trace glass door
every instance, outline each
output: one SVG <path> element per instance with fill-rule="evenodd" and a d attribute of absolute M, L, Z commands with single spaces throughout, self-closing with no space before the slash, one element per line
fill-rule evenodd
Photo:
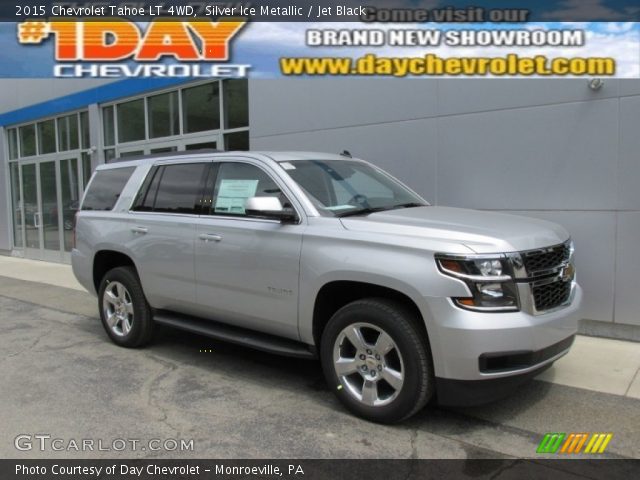
<path fill-rule="evenodd" d="M 62 240 L 61 240 L 63 260 L 70 261 L 70 252 L 73 246 L 73 230 L 75 226 L 75 216 L 80 204 L 81 196 L 84 186 L 83 176 L 80 172 L 77 158 L 70 158 L 59 161 L 60 181 L 59 185 L 60 195 L 60 218 L 59 218 Z M 91 173 L 89 164 L 89 174 Z M 82 169 L 86 168 L 85 164 Z"/>
<path fill-rule="evenodd" d="M 15 249 L 24 250 L 24 225 L 23 200 L 20 177 L 20 165 L 16 162 L 12 162 L 9 164 L 10 172 L 11 198 L 12 215 L 13 245 Z"/>
<path fill-rule="evenodd" d="M 82 186 L 78 157 L 21 164 L 23 201 L 21 214 L 25 253 L 28 258 L 52 261 L 69 261 L 73 240 L 74 217 L 79 205 Z"/>
<path fill-rule="evenodd" d="M 43 259 L 60 260 L 60 233 L 59 210 L 58 197 L 59 187 L 56 161 L 39 162 L 39 189 L 40 193 L 39 212 L 40 228 L 42 233 L 41 256 Z"/>
<path fill-rule="evenodd" d="M 41 225 L 39 208 L 38 179 L 38 165 L 34 163 L 21 164 L 21 174 L 23 197 L 21 217 L 23 219 L 22 226 L 24 230 L 23 234 L 26 257 L 34 258 L 40 258 L 41 234 Z"/>

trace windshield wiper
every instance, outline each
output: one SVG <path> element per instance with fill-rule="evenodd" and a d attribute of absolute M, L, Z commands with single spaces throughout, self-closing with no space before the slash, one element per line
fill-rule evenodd
<path fill-rule="evenodd" d="M 360 215 L 367 215 L 373 213 L 397 209 L 406 208 L 419 207 L 426 206 L 425 204 L 414 202 L 408 202 L 408 203 L 379 207 L 369 207 L 345 212 L 335 215 L 340 218 L 344 217 Z"/>
<path fill-rule="evenodd" d="M 420 207 L 427 206 L 426 204 L 415 202 L 407 202 L 409 203 L 398 204 L 391 207 L 389 208 L 393 209 L 406 208 Z"/>
<path fill-rule="evenodd" d="M 388 210 L 391 207 L 377 207 L 373 208 L 367 207 L 369 208 L 363 208 L 336 214 L 336 217 L 340 218 L 345 217 L 359 215 L 366 215 L 377 212 Z"/>

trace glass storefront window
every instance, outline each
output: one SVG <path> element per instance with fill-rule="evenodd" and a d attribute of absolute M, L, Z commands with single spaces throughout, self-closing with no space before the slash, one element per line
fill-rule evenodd
<path fill-rule="evenodd" d="M 178 96 L 177 92 L 172 92 L 149 97 L 147 101 L 149 128 L 149 134 L 150 138 L 156 138 L 175 135 L 179 134 L 179 113 Z"/>
<path fill-rule="evenodd" d="M 56 141 L 55 122 L 53 119 L 42 122 L 38 122 L 37 126 L 38 140 L 39 154 L 43 154 L 52 153 L 56 151 Z"/>
<path fill-rule="evenodd" d="M 85 111 L 80 113 L 80 124 L 81 136 L 80 134 L 81 142 L 81 148 L 84 149 L 90 148 L 90 140 L 89 123 L 88 112 Z"/>
<path fill-rule="evenodd" d="M 144 101 L 143 99 L 122 103 L 117 105 L 118 142 L 121 143 L 145 139 L 145 124 Z"/>
<path fill-rule="evenodd" d="M 131 157 L 135 157 L 144 155 L 144 150 L 134 150 L 136 151 L 132 151 L 122 152 L 120 154 L 120 158 Z"/>
<path fill-rule="evenodd" d="M 89 153 L 83 152 L 81 156 L 83 175 L 83 181 L 82 186 L 83 192 L 86 187 L 91 177 L 92 173 L 91 155 Z"/>
<path fill-rule="evenodd" d="M 27 248 L 40 248 L 38 226 L 39 222 L 38 215 L 39 208 L 38 207 L 36 169 L 36 165 L 32 163 L 30 164 L 23 164 L 21 168 L 23 211 L 23 217 L 25 228 L 24 246 Z"/>
<path fill-rule="evenodd" d="M 61 195 L 62 199 L 62 218 L 64 246 L 64 251 L 71 251 L 73 244 L 73 231 L 75 219 L 75 214 L 79 207 L 79 201 L 80 199 L 78 187 L 78 167 L 76 159 L 67 159 L 60 162 Z"/>
<path fill-rule="evenodd" d="M 224 106 L 225 128 L 231 129 L 236 128 L 247 127 L 249 122 L 248 117 L 248 84 L 247 80 L 239 79 L 233 79 L 223 81 Z"/>
<path fill-rule="evenodd" d="M 111 161 L 115 159 L 115 149 L 111 148 L 109 149 L 105 149 L 104 151 L 104 155 L 105 163 L 109 163 Z"/>
<path fill-rule="evenodd" d="M 172 146 L 170 147 L 164 147 L 154 148 L 150 149 L 150 154 L 165 153 L 174 152 L 178 151 L 176 146 Z"/>
<path fill-rule="evenodd" d="M 56 166 L 54 161 L 40 163 L 40 190 L 41 196 L 40 221 L 42 225 L 44 248 L 48 250 L 60 250 L 58 207 L 57 197 L 58 189 L 56 179 Z"/>
<path fill-rule="evenodd" d="M 189 144 L 185 146 L 185 150 L 189 151 L 190 150 L 215 149 L 214 150 L 218 149 L 217 148 L 217 142 L 201 142 L 203 143 L 199 143 Z"/>
<path fill-rule="evenodd" d="M 9 159 L 18 159 L 18 145 L 17 130 L 14 128 L 7 130 L 8 139 Z"/>
<path fill-rule="evenodd" d="M 104 142 L 105 146 L 110 146 L 115 144 L 115 139 L 114 116 L 114 106 L 110 106 L 103 109 L 103 130 Z"/>
<path fill-rule="evenodd" d="M 34 119 L 31 123 L 6 128 L 6 137 L 10 186 L 11 222 L 13 226 L 13 245 L 31 254 L 34 250 L 68 252 L 71 244 L 70 230 L 74 208 L 91 178 L 93 154 L 89 150 L 92 144 L 91 130 L 101 128 L 104 162 L 112 162 L 120 158 L 137 156 L 142 154 L 204 149 L 245 150 L 249 149 L 248 84 L 244 79 L 210 81 L 162 92 L 157 92 L 133 99 L 124 99 L 117 103 L 99 107 L 97 124 L 90 123 L 90 116 L 87 110 L 62 114 L 50 119 Z M 31 163 L 17 161 L 31 159 Z"/>
<path fill-rule="evenodd" d="M 184 89 L 182 93 L 183 123 L 184 133 L 191 133 L 209 130 L 216 130 L 220 128 L 220 108 L 219 103 L 220 99 L 219 84 L 220 83 L 217 82 Z"/>
<path fill-rule="evenodd" d="M 58 118 L 58 143 L 59 151 L 75 150 L 79 148 L 78 133 L 78 118 L 77 114 L 70 115 Z"/>
<path fill-rule="evenodd" d="M 20 188 L 19 167 L 18 163 L 10 163 L 10 176 L 11 190 L 12 212 L 14 247 L 17 248 L 24 248 L 23 235 L 23 223 L 24 221 L 20 195 Z"/>
<path fill-rule="evenodd" d="M 22 157 L 24 157 L 36 155 L 36 133 L 35 124 L 31 124 L 19 128 L 20 152 Z"/>
<path fill-rule="evenodd" d="M 240 131 L 242 132 L 237 132 L 225 134 L 224 137 L 225 151 L 244 151 L 249 150 L 249 131 Z"/>

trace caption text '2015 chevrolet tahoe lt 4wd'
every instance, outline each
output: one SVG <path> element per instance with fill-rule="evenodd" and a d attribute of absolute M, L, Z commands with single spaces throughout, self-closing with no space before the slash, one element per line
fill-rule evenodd
<path fill-rule="evenodd" d="M 110 338 L 120 346 L 137 347 L 150 341 L 156 323 L 167 325 L 293 357 L 319 357 L 329 386 L 349 410 L 363 417 L 380 422 L 397 422 L 419 411 L 434 395 L 441 404 L 464 405 L 496 399 L 567 353 L 575 335 L 582 293 L 575 280 L 572 243 L 566 230 L 552 223 L 510 215 L 432 206 L 393 177 L 369 163 L 343 154 L 249 152 L 191 153 L 101 165 L 92 177 L 76 220 L 76 245 L 72 253 L 73 271 L 84 287 L 97 295 L 102 322 Z"/>

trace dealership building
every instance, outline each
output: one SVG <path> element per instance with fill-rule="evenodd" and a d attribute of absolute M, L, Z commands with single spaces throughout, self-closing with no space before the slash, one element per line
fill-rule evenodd
<path fill-rule="evenodd" d="M 224 150 L 305 150 L 335 152 L 347 150 L 378 165 L 397 176 L 433 204 L 506 212 L 551 220 L 567 227 L 575 241 L 578 279 L 585 291 L 583 332 L 640 340 L 640 291 L 637 278 L 640 268 L 640 257 L 635 250 L 640 234 L 640 80 L 606 80 L 602 86 L 583 80 L 500 80 L 264 79 L 186 80 L 165 78 L 112 80 L 80 79 L 0 79 L 0 253 L 55 262 L 68 262 L 73 239 L 73 216 L 92 171 L 99 164 L 137 155 L 209 148 Z"/>

